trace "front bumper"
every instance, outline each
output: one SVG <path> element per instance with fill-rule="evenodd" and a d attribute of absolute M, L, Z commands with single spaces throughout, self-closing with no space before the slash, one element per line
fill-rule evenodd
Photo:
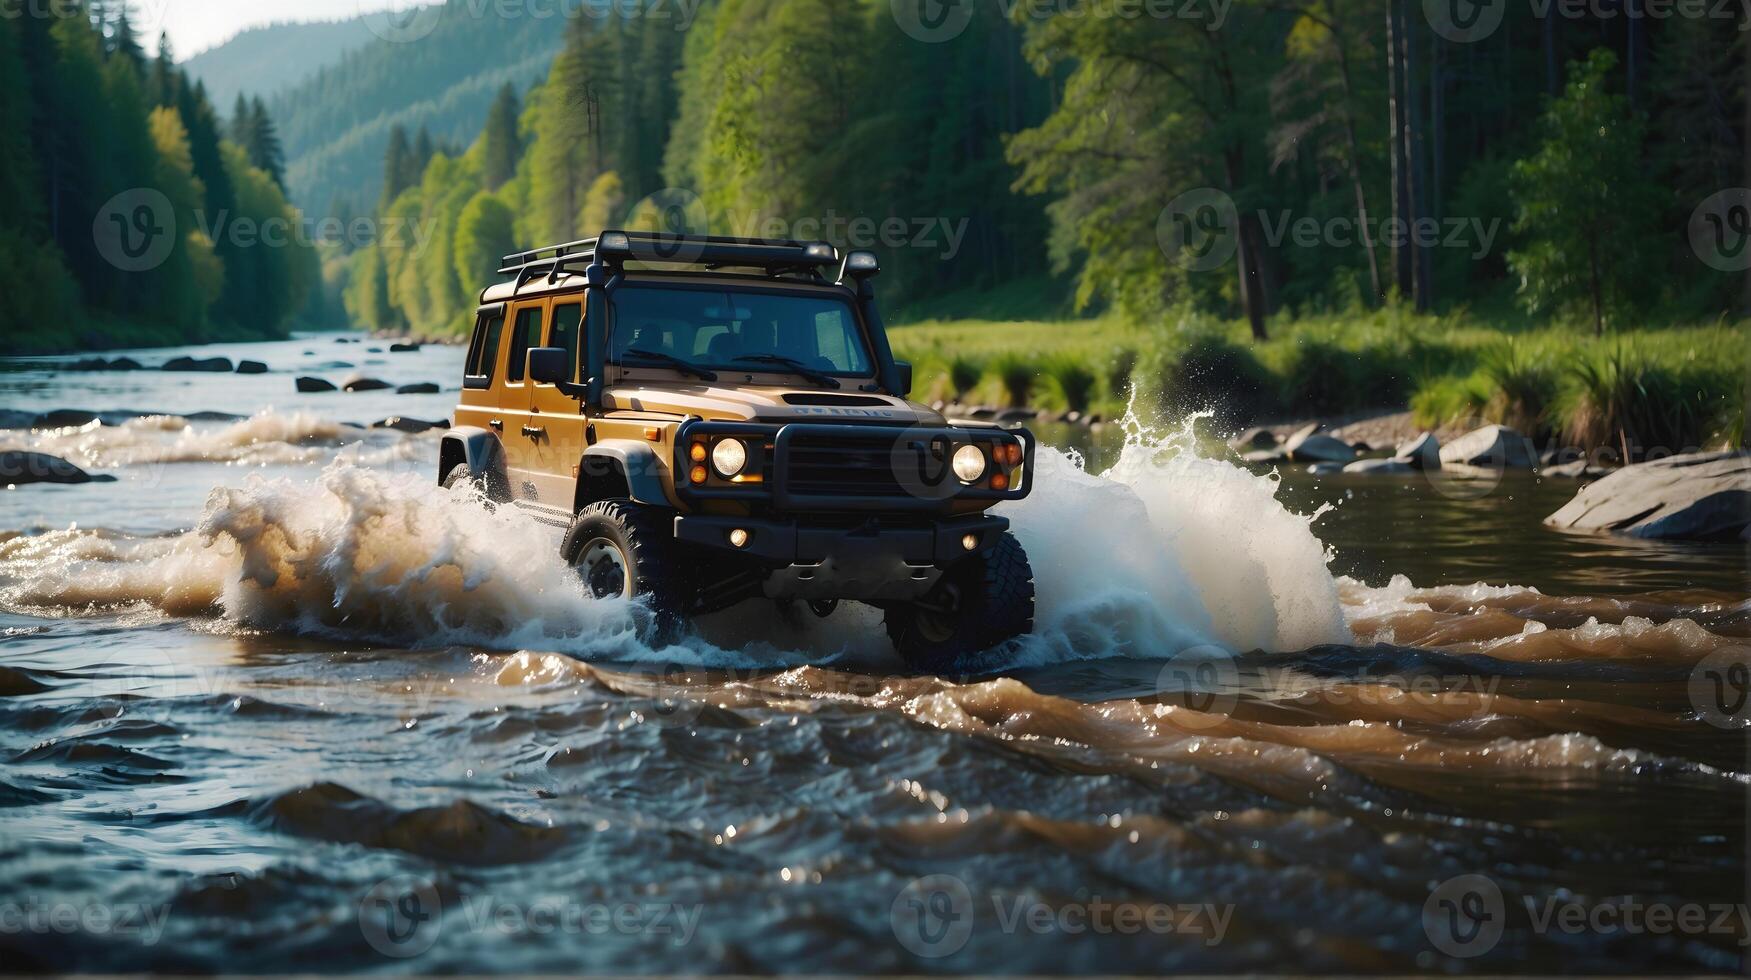
<path fill-rule="evenodd" d="M 686 515 L 675 518 L 675 539 L 688 544 L 746 557 L 768 568 L 761 591 L 770 598 L 908 601 L 923 597 L 937 582 L 945 570 L 959 560 L 993 549 L 1010 525 L 1006 518 L 978 514 L 920 524 L 891 525 L 873 521 L 850 527 L 815 526 L 784 519 Z M 739 548 L 730 543 L 730 534 L 737 529 L 748 533 L 746 544 Z M 963 539 L 970 534 L 976 539 L 974 549 L 966 549 Z"/>

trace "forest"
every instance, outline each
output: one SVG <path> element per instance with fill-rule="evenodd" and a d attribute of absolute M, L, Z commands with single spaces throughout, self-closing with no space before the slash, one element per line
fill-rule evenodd
<path fill-rule="evenodd" d="M 272 120 L 259 100 L 238 99 L 227 119 L 176 65 L 166 43 L 149 57 L 132 27 L 126 4 L 55 5 L 56 16 L 0 17 L 0 290 L 9 299 L 0 313 L 0 352 L 165 344 L 281 335 L 318 292 L 319 257 L 284 189 L 281 152 Z"/>

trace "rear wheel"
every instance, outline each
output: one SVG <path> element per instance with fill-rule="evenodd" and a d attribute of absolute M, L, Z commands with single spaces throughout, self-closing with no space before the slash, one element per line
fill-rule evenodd
<path fill-rule="evenodd" d="M 947 571 L 934 589 L 918 602 L 889 606 L 885 616 L 886 629 L 898 653 L 914 669 L 936 673 L 949 671 L 964 656 L 988 649 L 1032 631 L 1035 593 L 1031 568 L 1024 550 L 1012 534 L 1005 533 L 989 554 L 965 560 Z"/>
<path fill-rule="evenodd" d="M 597 599 L 622 598 L 643 601 L 655 614 L 659 639 L 670 639 L 678 632 L 688 605 L 688 588 L 679 564 L 674 560 L 673 513 L 623 500 L 608 500 L 590 504 L 577 514 L 562 543 L 562 556 L 577 572 L 587 592 Z"/>

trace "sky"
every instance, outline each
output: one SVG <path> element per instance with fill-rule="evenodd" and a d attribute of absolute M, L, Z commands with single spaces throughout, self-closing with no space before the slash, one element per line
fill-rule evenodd
<path fill-rule="evenodd" d="M 136 28 L 147 50 L 154 50 L 159 31 L 168 32 L 176 57 L 180 60 L 222 43 L 247 28 L 275 22 L 349 19 L 364 13 L 387 8 L 405 9 L 414 0 L 131 0 Z"/>

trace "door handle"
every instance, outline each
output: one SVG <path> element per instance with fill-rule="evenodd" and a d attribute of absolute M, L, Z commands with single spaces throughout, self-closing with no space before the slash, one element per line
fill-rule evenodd
<path fill-rule="evenodd" d="M 545 428 L 541 427 L 524 425 L 521 429 L 522 435 L 535 439 L 545 434 Z"/>
<path fill-rule="evenodd" d="M 489 427 L 496 431 L 502 432 L 504 427 L 503 421 L 500 419 L 492 419 L 488 421 Z"/>

